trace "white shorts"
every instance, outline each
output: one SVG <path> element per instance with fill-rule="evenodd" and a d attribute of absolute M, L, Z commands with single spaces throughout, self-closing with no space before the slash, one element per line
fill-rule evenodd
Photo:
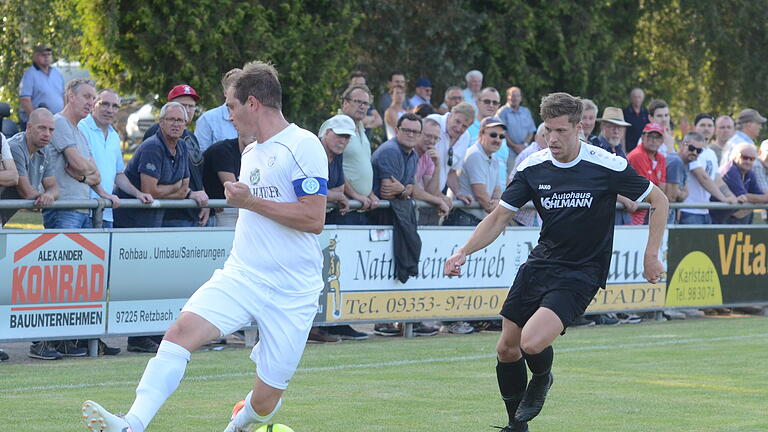
<path fill-rule="evenodd" d="M 257 364 L 257 375 L 265 384 L 278 389 L 285 389 L 299 364 L 318 306 L 318 300 L 321 289 L 310 295 L 304 294 L 292 295 L 255 279 L 244 273 L 230 268 L 225 270 L 216 270 L 210 279 L 195 292 L 183 307 L 182 311 L 195 313 L 211 323 L 220 330 L 222 337 L 240 329 L 253 321 L 257 322 L 259 330 L 259 341 L 253 349 L 250 358 Z"/>

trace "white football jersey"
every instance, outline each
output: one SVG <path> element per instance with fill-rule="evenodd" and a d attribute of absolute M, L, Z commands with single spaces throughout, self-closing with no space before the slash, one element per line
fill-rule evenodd
<path fill-rule="evenodd" d="M 246 272 L 276 289 L 293 294 L 303 294 L 320 291 L 323 287 L 322 274 L 322 252 L 315 234 L 298 231 L 250 210 L 240 209 L 231 253 L 225 265 Z M 314 134 L 291 124 L 283 130 L 265 142 L 251 144 L 243 150 L 239 181 L 248 185 L 252 194 L 259 198 L 284 203 L 297 202 L 299 196 L 316 194 L 327 195 L 328 161 L 322 144 Z"/>

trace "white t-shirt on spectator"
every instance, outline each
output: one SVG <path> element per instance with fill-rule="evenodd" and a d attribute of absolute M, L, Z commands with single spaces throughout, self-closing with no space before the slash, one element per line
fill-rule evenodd
<path fill-rule="evenodd" d="M 450 170 L 460 171 L 467 150 L 470 144 L 470 135 L 468 131 L 464 132 L 453 145 L 452 163 L 450 167 L 448 165 L 448 153 L 451 146 L 450 144 L 451 140 L 447 130 L 447 120 L 451 113 L 447 113 L 443 115 L 437 114 L 432 114 L 427 117 L 436 121 L 440 126 L 441 131 L 439 140 L 436 146 L 440 159 L 440 188 L 441 192 L 445 188 L 449 169 Z"/>
<path fill-rule="evenodd" d="M 709 177 L 714 181 L 718 172 L 718 160 L 714 151 L 706 147 L 696 160 L 689 163 L 689 171 L 702 167 Z M 709 202 L 710 194 L 699 182 L 694 175 L 688 175 L 688 195 L 683 203 L 705 203 Z M 709 210 L 705 209 L 683 209 L 684 212 L 695 214 L 708 214 Z"/>
<path fill-rule="evenodd" d="M 7 141 L 5 137 L 1 132 L 0 134 L 0 140 L 2 140 L 2 145 L 1 143 L 2 149 L 1 157 L 0 159 L 13 161 L 13 159 L 11 151 Z"/>

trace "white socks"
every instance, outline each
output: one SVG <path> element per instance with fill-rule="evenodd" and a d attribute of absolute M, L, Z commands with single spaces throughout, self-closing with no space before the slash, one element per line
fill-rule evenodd
<path fill-rule="evenodd" d="M 233 420 L 231 424 L 237 428 L 244 429 L 248 426 L 254 423 L 265 423 L 269 421 L 281 407 L 282 403 L 282 399 L 279 399 L 274 409 L 268 414 L 264 416 L 259 416 L 253 409 L 251 402 L 252 390 L 246 397 L 244 407 L 241 409 Z"/>
<path fill-rule="evenodd" d="M 190 352 L 181 346 L 164 339 L 160 344 L 156 356 L 149 361 L 136 391 L 136 398 L 125 418 L 134 432 L 143 432 L 165 401 L 177 388 L 184 375 L 186 366 L 190 359 Z"/>

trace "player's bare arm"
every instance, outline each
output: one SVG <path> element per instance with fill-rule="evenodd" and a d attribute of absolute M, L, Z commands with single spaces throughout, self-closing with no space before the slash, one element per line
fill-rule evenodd
<path fill-rule="evenodd" d="M 480 222 L 466 243 L 453 255 L 445 262 L 444 274 L 448 276 L 457 276 L 461 274 L 461 267 L 466 261 L 466 256 L 484 248 L 491 244 L 504 230 L 510 221 L 515 212 L 499 205 L 485 218 Z"/>
<path fill-rule="evenodd" d="M 318 234 L 322 232 L 325 221 L 326 195 L 306 195 L 298 198 L 298 202 L 281 203 L 263 199 L 253 196 L 246 184 L 239 182 L 235 183 L 225 182 L 224 187 L 228 205 L 253 211 L 286 226 L 300 231 Z"/>
<path fill-rule="evenodd" d="M 665 271 L 664 267 L 659 258 L 659 252 L 666 224 L 669 206 L 668 200 L 666 196 L 659 187 L 654 186 L 650 194 L 646 197 L 645 201 L 650 203 L 649 216 L 649 234 L 644 257 L 644 275 L 647 280 L 652 283 L 658 282 Z"/>

